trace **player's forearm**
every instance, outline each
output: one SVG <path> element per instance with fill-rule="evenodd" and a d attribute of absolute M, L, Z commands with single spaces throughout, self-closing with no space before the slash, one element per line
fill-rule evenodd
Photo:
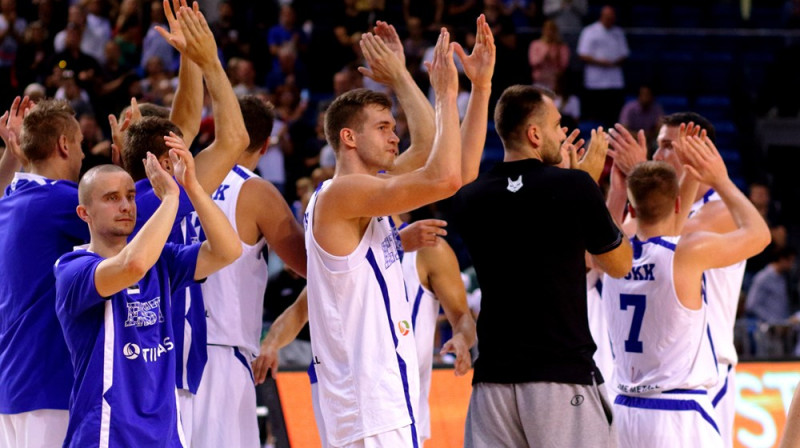
<path fill-rule="evenodd" d="M 618 226 L 624 220 L 625 208 L 627 204 L 627 197 L 626 190 L 612 182 L 608 192 L 608 195 L 606 201 L 606 205 L 612 218 Z"/>
<path fill-rule="evenodd" d="M 435 114 L 433 108 L 427 98 L 419 88 L 407 70 L 406 70 L 400 80 L 392 85 L 399 102 L 405 112 L 408 124 L 411 144 L 409 151 L 402 155 L 406 159 L 413 159 L 413 163 L 409 164 L 407 171 L 411 171 L 424 165 L 430 153 L 436 132 L 435 123 Z"/>
<path fill-rule="evenodd" d="M 304 288 L 294 303 L 289 307 L 274 321 L 262 343 L 263 347 L 271 346 L 276 349 L 281 349 L 296 339 L 298 335 L 308 321 L 307 298 L 307 290 Z"/>
<path fill-rule="evenodd" d="M 491 86 L 477 86 L 473 85 L 466 113 L 460 129 L 462 141 L 462 184 L 467 184 L 477 178 L 486 138 L 488 117 L 488 109 L 491 92 Z"/>
<path fill-rule="evenodd" d="M 4 190 L 12 181 L 16 172 L 21 168 L 21 163 L 15 155 L 10 147 L 7 144 L 0 161 L 0 190 Z"/>
<path fill-rule="evenodd" d="M 123 285 L 128 285 L 142 278 L 147 271 L 154 265 L 160 256 L 170 234 L 176 217 L 179 201 L 178 195 L 168 195 L 163 198 L 160 205 L 132 240 L 114 258 L 120 269 L 119 276 Z"/>
<path fill-rule="evenodd" d="M 171 111 L 170 120 L 180 128 L 183 134 L 183 138 L 187 145 L 191 144 L 198 133 L 200 127 L 203 99 L 203 79 L 202 72 L 198 66 L 186 56 L 180 55 L 179 80 Z"/>
<path fill-rule="evenodd" d="M 681 232 L 686 221 L 687 220 L 696 196 L 699 185 L 699 181 L 687 172 L 684 173 L 680 181 L 680 189 L 679 193 L 680 201 L 680 210 L 676 222 L 676 226 L 675 230 L 679 233 Z"/>
<path fill-rule="evenodd" d="M 222 263 L 228 264 L 236 260 L 242 254 L 241 243 L 238 235 L 231 225 L 228 219 L 211 198 L 198 183 L 194 186 L 186 189 L 187 194 L 196 212 L 206 237 L 206 241 L 212 255 Z"/>
<path fill-rule="evenodd" d="M 249 144 L 249 138 L 244 123 L 239 104 L 228 79 L 220 63 L 218 61 L 202 71 L 212 99 L 213 114 L 215 126 L 215 140 L 210 147 L 198 154 L 195 159 L 196 165 L 197 179 L 209 195 L 213 193 L 236 162 L 239 157 Z"/>
<path fill-rule="evenodd" d="M 436 93 L 436 136 L 434 140 L 432 152 L 428 161 L 423 170 L 424 174 L 434 180 L 434 184 L 453 189 L 453 193 L 461 187 L 461 141 L 455 92 L 442 94 Z"/>
<path fill-rule="evenodd" d="M 470 312 L 468 311 L 460 313 L 453 319 L 448 319 L 453 329 L 454 336 L 459 335 L 463 338 L 467 346 L 468 347 L 472 347 L 475 343 L 477 339 L 476 328 L 476 323 Z"/>
<path fill-rule="evenodd" d="M 753 249 L 758 252 L 768 245 L 771 240 L 771 234 L 768 225 L 755 207 L 750 201 L 728 177 L 724 181 L 720 182 L 713 186 L 728 208 L 735 223 L 738 228 L 744 230 L 742 244 L 752 245 Z"/>

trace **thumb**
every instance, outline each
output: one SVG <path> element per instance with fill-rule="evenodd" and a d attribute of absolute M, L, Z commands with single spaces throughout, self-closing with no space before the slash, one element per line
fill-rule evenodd
<path fill-rule="evenodd" d="M 112 162 L 113 164 L 121 167 L 122 166 L 121 155 L 120 149 L 116 146 L 118 145 L 112 143 L 111 147 L 112 155 L 111 153 Z"/>
<path fill-rule="evenodd" d="M 646 139 L 644 130 L 639 130 L 637 137 L 638 137 L 638 141 L 641 147 L 646 147 Z"/>
<path fill-rule="evenodd" d="M 570 163 L 570 167 L 575 169 L 578 165 L 578 160 L 577 153 L 574 148 L 569 148 L 568 151 Z"/>
<path fill-rule="evenodd" d="M 468 57 L 468 56 L 463 48 L 460 43 L 454 41 L 451 45 L 458 57 L 462 64 L 465 62 Z"/>

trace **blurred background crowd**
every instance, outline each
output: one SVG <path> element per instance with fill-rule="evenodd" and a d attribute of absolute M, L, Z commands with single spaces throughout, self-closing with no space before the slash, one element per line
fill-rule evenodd
<path fill-rule="evenodd" d="M 795 253 L 800 243 L 800 185 L 795 174 L 800 164 L 800 84 L 795 67 L 800 57 L 800 0 L 651 1 L 646 5 L 579 0 L 205 0 L 199 2 L 215 35 L 222 61 L 237 95 L 254 94 L 275 105 L 277 117 L 269 149 L 259 163 L 259 173 L 277 186 L 299 217 L 314 187 L 334 173 L 335 159 L 322 128 L 326 105 L 337 95 L 358 86 L 387 91 L 359 73 L 357 67 L 364 65 L 358 41 L 380 19 L 395 25 L 403 40 L 407 67 L 425 93 L 430 89 L 423 62 L 430 58 L 439 27 L 448 27 L 455 39 L 469 49 L 474 41 L 474 19 L 483 12 L 492 28 L 497 44 L 497 64 L 493 81 L 493 101 L 512 84 L 540 84 L 555 91 L 565 126 L 581 129 L 585 138 L 593 127 L 621 124 L 634 131 L 644 129 L 650 148 L 655 148 L 660 119 L 666 114 L 692 109 L 715 124 L 718 146 L 737 185 L 749 195 L 773 229 L 773 244 L 748 262 L 736 335 L 741 357 L 782 357 L 800 354 L 797 348 L 800 301 Z M 177 85 L 178 55 L 154 28 L 165 25 L 161 0 L 0 0 L 0 105 L 6 109 L 17 95 L 64 98 L 74 107 L 83 133 L 84 169 L 110 161 L 111 144 L 108 114 L 118 114 L 135 96 L 139 102 L 171 107 Z M 273 257 L 265 318 L 271 320 L 292 301 L 305 282 Z M 490 121 L 482 170 L 502 158 L 502 146 Z M 194 151 L 213 140 L 214 126 L 209 100 Z M 447 217 L 447 201 L 413 213 L 413 218 Z M 408 132 L 403 110 L 395 110 L 401 149 L 408 146 Z M 457 251 L 469 284 L 470 263 L 454 232 L 448 238 Z M 463 114 L 469 98 L 468 79 L 462 75 L 459 105 Z"/>

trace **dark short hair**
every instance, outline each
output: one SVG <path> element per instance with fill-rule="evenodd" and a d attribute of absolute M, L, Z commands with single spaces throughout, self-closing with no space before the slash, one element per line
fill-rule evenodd
<path fill-rule="evenodd" d="M 539 87 L 524 85 L 515 85 L 507 88 L 502 94 L 498 100 L 495 108 L 494 117 L 496 131 L 506 149 L 513 147 L 513 142 L 521 138 L 524 133 L 525 126 L 531 116 L 538 118 L 543 106 L 545 97 L 554 97 L 551 91 Z"/>
<path fill-rule="evenodd" d="M 656 161 L 649 161 L 639 164 L 627 178 L 627 187 L 635 208 L 637 219 L 647 224 L 653 224 L 668 216 L 674 209 L 675 201 L 679 193 L 679 186 L 677 176 L 673 167 L 666 162 Z"/>
<path fill-rule="evenodd" d="M 368 105 L 374 105 L 384 109 L 391 109 L 392 105 L 391 99 L 385 94 L 367 89 L 361 88 L 351 90 L 342 94 L 333 101 L 326 111 L 325 120 L 325 133 L 327 141 L 338 154 L 340 142 L 339 132 L 345 128 L 354 128 L 358 130 L 362 129 L 364 116 L 363 111 Z"/>
<path fill-rule="evenodd" d="M 275 116 L 274 107 L 271 103 L 263 101 L 254 95 L 246 95 L 238 98 L 239 104 L 250 143 L 246 150 L 249 152 L 255 152 L 261 149 L 271 136 Z"/>
<path fill-rule="evenodd" d="M 166 119 L 169 119 L 170 115 L 170 109 L 166 107 L 150 103 L 144 102 L 146 103 L 139 103 L 138 107 L 142 117 L 158 117 Z M 120 115 L 122 117 L 124 117 L 126 112 L 130 109 L 130 106 L 126 106 L 122 111 Z"/>
<path fill-rule="evenodd" d="M 45 160 L 50 157 L 57 146 L 59 137 L 63 134 L 72 141 L 74 137 L 73 133 L 80 128 L 75 121 L 75 113 L 67 101 L 61 100 L 51 100 L 42 100 L 32 108 L 24 118 L 20 137 L 20 149 L 30 162 L 35 162 Z"/>
<path fill-rule="evenodd" d="M 146 158 L 147 152 L 150 152 L 158 158 L 167 153 L 168 149 L 163 137 L 169 135 L 170 131 L 182 137 L 180 128 L 167 119 L 156 117 L 144 117 L 128 127 L 122 151 L 123 166 L 136 182 L 145 178 L 146 174 L 142 160 Z"/>
<path fill-rule="evenodd" d="M 692 122 L 699 126 L 706 131 L 709 138 L 712 142 L 716 142 L 716 132 L 712 123 L 700 114 L 693 112 L 678 112 L 663 117 L 661 121 L 661 125 L 665 125 L 671 127 L 675 127 Z"/>

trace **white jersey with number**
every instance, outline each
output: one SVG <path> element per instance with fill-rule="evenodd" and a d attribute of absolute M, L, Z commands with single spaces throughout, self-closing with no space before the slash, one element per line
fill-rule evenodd
<path fill-rule="evenodd" d="M 209 276 L 202 286 L 207 315 L 207 344 L 240 347 L 248 358 L 259 354 L 262 325 L 263 300 L 268 278 L 267 264 L 263 254 L 266 243 L 262 236 L 253 246 L 242 242 L 242 255 L 233 263 Z M 247 169 L 236 165 L 211 197 L 226 216 L 237 233 L 236 210 L 240 192 L 246 181 L 257 176 Z"/>
<path fill-rule="evenodd" d="M 431 438 L 430 427 L 430 419 L 429 396 L 431 382 L 435 331 L 440 308 L 440 304 L 433 293 L 421 284 L 417 264 L 417 252 L 405 252 L 402 263 L 407 294 L 411 305 L 411 315 L 418 356 L 420 383 L 420 394 L 418 412 L 418 425 L 420 440 L 425 440 Z"/>
<path fill-rule="evenodd" d="M 632 270 L 623 278 L 615 279 L 605 274 L 603 282 L 603 298 L 615 360 L 614 380 L 617 393 L 632 396 L 639 396 L 680 389 L 694 390 L 707 389 L 716 384 L 718 378 L 715 358 L 707 321 L 707 308 L 705 304 L 698 310 L 687 309 L 678 299 L 673 282 L 673 266 L 674 250 L 680 237 L 655 237 L 643 242 L 633 239 L 634 257 Z"/>
<path fill-rule="evenodd" d="M 733 332 L 746 264 L 745 260 L 726 267 L 705 271 L 706 287 L 706 293 L 708 301 L 708 318 L 711 330 L 711 334 L 715 344 L 717 358 L 720 363 L 736 365 L 738 358 L 733 339 Z M 690 218 L 702 208 L 707 203 L 721 200 L 720 195 L 711 189 L 699 200 L 694 203 L 689 216 Z"/>
<path fill-rule="evenodd" d="M 416 347 L 411 322 L 411 308 L 406 294 L 399 254 L 399 235 L 387 216 L 371 219 L 358 246 L 348 256 L 334 256 L 323 250 L 314 237 L 313 224 L 317 197 L 333 181 L 325 181 L 311 198 L 304 219 L 308 265 L 308 312 L 315 372 L 318 381 L 319 403 L 328 441 L 333 446 L 347 445 L 367 437 L 411 425 L 413 432 L 419 396 L 419 380 Z"/>

